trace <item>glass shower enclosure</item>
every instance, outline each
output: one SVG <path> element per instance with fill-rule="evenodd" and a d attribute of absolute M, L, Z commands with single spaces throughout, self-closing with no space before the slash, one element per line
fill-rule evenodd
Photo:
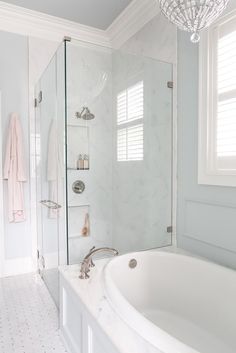
<path fill-rule="evenodd" d="M 58 305 L 58 266 L 79 263 L 92 247 L 112 246 L 118 249 L 120 253 L 156 248 L 171 245 L 172 227 L 172 65 L 152 59 L 85 43 L 73 40 L 65 40 L 58 49 L 35 88 L 35 111 L 36 127 L 35 136 L 37 175 L 38 265 L 40 273 L 55 301 Z"/>

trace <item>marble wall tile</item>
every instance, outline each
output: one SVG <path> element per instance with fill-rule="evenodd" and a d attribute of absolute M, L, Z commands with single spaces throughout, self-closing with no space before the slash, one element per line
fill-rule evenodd
<path fill-rule="evenodd" d="M 177 31 L 176 27 L 167 20 L 162 14 L 158 14 L 139 31 L 122 46 L 122 49 L 130 53 L 137 54 L 142 56 L 146 56 L 157 60 L 172 63 L 177 63 Z"/>
<path fill-rule="evenodd" d="M 88 135 L 87 148 L 89 156 L 89 163 L 90 167 L 89 171 L 72 170 L 68 171 L 68 196 L 69 204 L 74 206 L 89 205 L 89 211 L 91 232 L 89 237 L 85 238 L 77 238 L 69 239 L 69 243 L 70 263 L 79 262 L 92 246 L 110 246 L 112 237 L 112 125 L 112 79 L 111 75 L 112 65 L 112 60 L 111 51 L 94 46 L 90 47 L 79 46 L 72 43 L 67 48 L 67 64 L 68 125 L 81 125 L 87 129 Z M 76 147 L 77 132 L 71 133 L 72 126 L 69 126 L 68 143 L 69 158 L 71 166 L 74 164 L 73 160 L 86 146 L 86 138 L 82 143 L 84 147 Z M 86 121 L 75 118 L 75 112 L 82 110 L 83 106 L 87 106 L 96 117 L 92 120 Z M 85 184 L 85 191 L 81 195 L 75 194 L 72 190 L 72 185 L 75 180 L 82 180 Z M 73 213 L 70 214 L 69 229 L 70 230 L 71 224 L 79 222 L 76 218 L 84 218 L 79 208 L 74 208 Z M 69 238 L 73 232 L 69 231 Z M 79 130 L 75 126 L 74 131 Z"/>

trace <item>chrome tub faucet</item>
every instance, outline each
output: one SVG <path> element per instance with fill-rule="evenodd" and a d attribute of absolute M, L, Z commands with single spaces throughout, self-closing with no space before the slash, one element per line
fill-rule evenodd
<path fill-rule="evenodd" d="M 90 272 L 90 268 L 95 266 L 92 259 L 95 254 L 104 252 L 105 253 L 110 253 L 115 256 L 116 256 L 119 254 L 117 250 L 112 248 L 107 247 L 99 248 L 97 248 L 96 250 L 95 245 L 84 258 L 81 264 L 80 274 L 79 278 L 82 279 L 88 279 L 89 277 L 88 272 Z"/>

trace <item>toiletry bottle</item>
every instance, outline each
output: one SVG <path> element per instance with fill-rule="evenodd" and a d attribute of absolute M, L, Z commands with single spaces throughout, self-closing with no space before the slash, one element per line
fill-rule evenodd
<path fill-rule="evenodd" d="M 85 237 L 90 235 L 90 226 L 89 215 L 87 212 L 85 215 L 84 225 L 81 232 L 81 235 Z"/>
<path fill-rule="evenodd" d="M 82 170 L 80 169 L 84 169 L 84 162 L 82 154 L 79 154 L 79 156 L 77 162 L 77 169 Z"/>
<path fill-rule="evenodd" d="M 89 169 L 89 157 L 86 153 L 84 156 L 84 169 L 87 170 Z"/>
<path fill-rule="evenodd" d="M 77 171 L 79 168 L 79 166 L 80 154 L 77 159 L 76 166 Z"/>

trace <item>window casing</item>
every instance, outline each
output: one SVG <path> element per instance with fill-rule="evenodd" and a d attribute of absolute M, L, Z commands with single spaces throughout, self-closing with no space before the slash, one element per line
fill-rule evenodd
<path fill-rule="evenodd" d="M 200 184 L 236 186 L 236 13 L 232 14 L 221 19 L 207 30 L 203 34 L 199 52 L 199 135 L 198 180 Z"/>

